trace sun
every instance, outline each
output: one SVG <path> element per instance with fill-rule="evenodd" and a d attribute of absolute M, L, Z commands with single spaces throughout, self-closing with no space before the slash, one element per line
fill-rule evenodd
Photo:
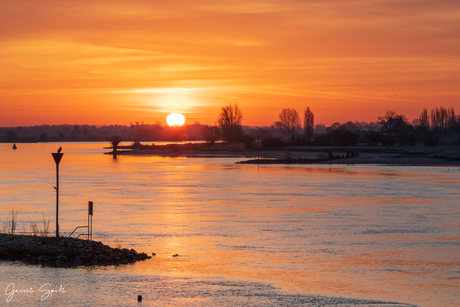
<path fill-rule="evenodd" d="M 174 113 L 172 114 L 170 114 L 167 118 L 167 124 L 171 127 L 178 127 L 182 126 L 185 122 L 185 118 L 182 114 Z"/>

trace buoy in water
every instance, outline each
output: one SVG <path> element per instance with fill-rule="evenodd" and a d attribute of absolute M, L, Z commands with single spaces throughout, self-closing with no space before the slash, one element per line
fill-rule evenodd
<path fill-rule="evenodd" d="M 12 149 L 16 150 L 17 148 L 16 144 L 14 142 L 14 144 L 12 148 Z"/>
<path fill-rule="evenodd" d="M 142 300 L 142 295 L 138 295 L 138 302 L 141 302 Z"/>

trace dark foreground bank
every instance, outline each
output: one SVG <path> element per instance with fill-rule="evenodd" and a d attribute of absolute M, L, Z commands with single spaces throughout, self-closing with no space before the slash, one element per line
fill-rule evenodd
<path fill-rule="evenodd" d="M 47 237 L 16 235 L 0 234 L 0 260 L 19 261 L 29 264 L 38 264 L 46 266 L 63 267 L 93 266 L 97 265 L 101 266 L 127 264 L 142 260 L 150 259 L 151 257 L 144 253 L 139 253 L 133 250 L 113 248 L 100 242 L 62 237 L 58 238 L 52 237 Z"/>

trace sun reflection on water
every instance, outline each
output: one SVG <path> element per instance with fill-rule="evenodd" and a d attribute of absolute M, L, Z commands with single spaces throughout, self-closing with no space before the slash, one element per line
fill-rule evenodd
<path fill-rule="evenodd" d="M 64 145 L 65 153 L 61 167 L 62 215 L 61 230 L 69 232 L 79 225 L 86 223 L 87 200 L 95 201 L 94 239 L 113 246 L 119 243 L 124 247 L 157 254 L 152 259 L 129 266 L 119 266 L 115 271 L 130 275 L 198 277 L 203 276 L 267 282 L 286 290 L 310 294 L 333 295 L 410 302 L 416 299 L 428 306 L 441 292 L 446 306 L 456 300 L 460 268 L 456 251 L 460 238 L 459 171 L 419 168 L 384 167 L 274 166 L 253 167 L 232 164 L 239 159 L 220 158 L 210 159 L 202 158 L 196 159 L 143 156 L 136 157 L 122 156 L 113 164 L 111 156 L 102 154 L 104 144 L 82 144 Z M 0 197 L 5 201 L 0 204 L 0 211 L 17 210 L 23 224 L 41 219 L 43 214 L 53 217 L 55 173 L 49 152 L 56 150 L 56 144 L 21 145 L 22 151 L 1 153 L 0 162 Z"/>

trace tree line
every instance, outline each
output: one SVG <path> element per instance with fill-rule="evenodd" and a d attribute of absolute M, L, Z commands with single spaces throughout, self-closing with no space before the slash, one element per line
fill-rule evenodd
<path fill-rule="evenodd" d="M 342 146 L 355 145 L 360 142 L 370 145 L 392 145 L 397 143 L 401 145 L 414 145 L 418 143 L 434 146 L 439 144 L 439 135 L 453 132 L 460 133 L 460 116 L 456 115 L 453 108 L 436 107 L 432 109 L 429 116 L 427 109 L 423 109 L 418 119 L 409 124 L 407 117 L 392 110 L 386 111 L 384 115 L 378 117 L 375 123 L 352 122 L 340 123 L 336 122 L 329 127 L 320 124 L 314 125 L 314 115 L 311 109 L 307 106 L 303 113 L 303 121 L 300 117 L 298 112 L 293 108 L 286 108 L 282 109 L 273 125 L 269 127 L 250 127 L 242 125 L 243 113 L 240 107 L 234 102 L 222 108 L 215 125 L 203 127 L 203 138 L 211 145 L 220 139 L 227 143 L 245 143 L 247 147 L 252 147 L 255 140 L 262 142 L 265 148 L 275 148 L 287 145 L 338 145 Z M 456 142 L 460 144 L 460 137 Z"/>
<path fill-rule="evenodd" d="M 312 109 L 308 106 L 303 110 L 303 119 L 294 108 L 285 108 L 281 110 L 273 124 L 269 126 L 259 127 L 243 125 L 243 111 L 235 102 L 228 105 L 222 107 L 214 125 L 201 125 L 200 123 L 179 127 L 162 126 L 160 122 L 153 124 L 147 124 L 137 121 L 128 125 L 45 125 L 29 127 L 18 127 L 0 128 L 0 140 L 8 142 L 83 141 L 106 141 L 111 140 L 116 136 L 118 141 L 200 141 L 204 140 L 211 146 L 218 141 L 222 141 L 228 144 L 244 143 L 246 148 L 262 144 L 264 148 L 274 148 L 290 145 L 337 145 L 344 146 L 362 143 L 373 145 L 391 145 L 395 144 L 412 145 L 419 143 L 427 145 L 438 145 L 440 141 L 440 136 L 445 134 L 460 133 L 460 116 L 456 114 L 453 108 L 435 107 L 429 112 L 425 107 L 417 118 L 410 123 L 405 115 L 389 110 L 383 116 L 378 116 L 376 122 L 354 122 L 350 121 L 343 123 L 336 122 L 327 127 L 323 124 L 315 124 L 315 117 Z"/>
<path fill-rule="evenodd" d="M 128 125 L 105 125 L 101 126 L 95 125 L 41 125 L 26 127 L 0 127 L 0 141 L 9 142 L 39 142 L 62 141 L 106 141 L 111 140 L 114 136 L 118 136 L 121 140 L 128 141 L 175 141 L 182 140 L 199 141 L 203 139 L 201 131 L 203 126 L 198 123 L 177 128 L 162 125 L 158 122 L 154 124 L 148 124 L 137 121 Z"/>
<path fill-rule="evenodd" d="M 256 137 L 260 139 L 261 135 L 265 138 L 273 137 L 273 134 L 280 134 L 276 132 L 283 131 L 293 137 L 295 132 L 301 128 L 300 118 L 296 110 L 292 108 L 284 108 L 279 114 L 279 121 L 276 121 L 272 127 L 246 127 L 243 130 L 242 120 L 243 122 L 243 113 L 240 107 L 236 103 L 232 103 L 222 108 L 218 117 L 215 126 L 204 126 L 202 133 L 204 138 L 211 146 L 220 138 L 229 144 L 241 142 L 249 144 L 254 141 Z M 308 106 L 304 112 L 304 131 L 308 139 L 312 139 L 314 128 L 314 115 Z M 275 127 L 277 131 L 273 131 Z"/>
<path fill-rule="evenodd" d="M 455 130 L 457 125 L 460 124 L 460 117 L 455 114 L 453 107 L 447 109 L 441 106 L 440 108 L 437 107 L 432 109 L 429 116 L 426 108 L 423 109 L 418 119 L 413 121 L 413 125 L 425 131 L 431 130 L 439 132 L 447 132 Z"/>

